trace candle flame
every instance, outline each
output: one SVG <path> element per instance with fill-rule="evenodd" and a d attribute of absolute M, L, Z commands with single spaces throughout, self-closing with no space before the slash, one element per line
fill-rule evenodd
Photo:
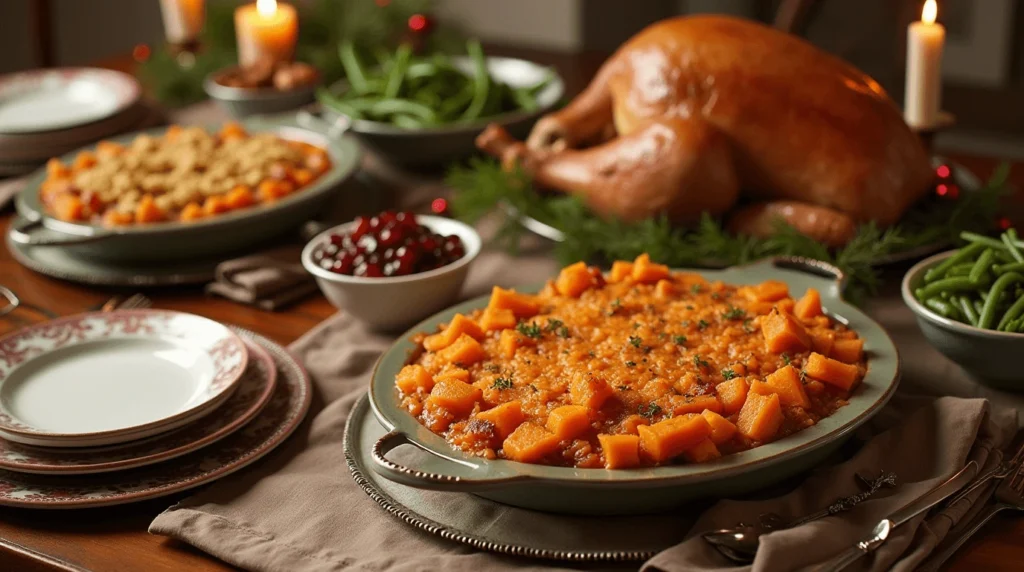
<path fill-rule="evenodd" d="M 937 17 L 937 4 L 936 0 L 926 0 L 922 12 L 922 21 L 928 24 L 934 24 Z"/>
<path fill-rule="evenodd" d="M 264 17 L 272 16 L 277 11 L 277 4 L 276 0 L 256 0 L 256 7 L 259 14 Z"/>

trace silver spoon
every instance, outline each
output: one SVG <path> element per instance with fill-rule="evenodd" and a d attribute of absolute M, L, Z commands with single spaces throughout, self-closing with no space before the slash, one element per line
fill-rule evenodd
<path fill-rule="evenodd" d="M 767 513 L 760 515 L 758 524 L 739 523 L 735 527 L 706 532 L 702 535 L 705 540 L 730 560 L 740 563 L 748 563 L 753 560 L 758 548 L 760 537 L 772 531 L 795 527 L 820 518 L 833 515 L 850 509 L 871 496 L 882 487 L 892 487 L 896 485 L 896 474 L 883 472 L 876 478 L 871 480 L 856 474 L 857 483 L 864 489 L 860 493 L 841 499 L 826 508 L 801 518 L 790 521 L 775 513 Z"/>

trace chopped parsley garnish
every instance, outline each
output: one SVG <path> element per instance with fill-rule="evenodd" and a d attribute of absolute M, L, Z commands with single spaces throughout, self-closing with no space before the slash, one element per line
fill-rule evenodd
<path fill-rule="evenodd" d="M 535 385 L 531 384 L 529 385 L 530 389 L 534 392 L 538 392 L 539 391 Z"/>
<path fill-rule="evenodd" d="M 590 351 L 588 351 L 588 355 L 590 358 L 594 358 L 596 357 L 596 353 L 592 350 Z"/>
<path fill-rule="evenodd" d="M 693 310 L 694 308 L 695 307 L 691 305 L 687 305 L 684 307 L 688 310 Z"/>
<path fill-rule="evenodd" d="M 642 404 L 638 406 L 638 414 L 648 419 L 653 419 L 654 416 L 662 412 L 662 408 L 654 402 L 646 404 L 647 405 Z"/>
<path fill-rule="evenodd" d="M 501 368 L 496 364 L 487 364 L 483 367 L 485 371 L 493 373 L 497 373 L 501 371 Z"/>
<path fill-rule="evenodd" d="M 709 363 L 705 360 L 698 354 L 693 356 L 693 361 L 694 365 L 699 368 L 704 368 L 709 367 Z"/>
<path fill-rule="evenodd" d="M 527 337 L 535 339 L 540 339 L 543 335 L 541 327 L 534 323 L 521 322 L 517 325 L 516 329 L 519 333 Z"/>
<path fill-rule="evenodd" d="M 724 318 L 728 320 L 739 320 L 745 318 L 746 314 L 744 310 L 740 308 L 735 307 L 730 304 L 727 310 L 723 315 Z"/>
<path fill-rule="evenodd" d="M 681 325 L 684 327 L 689 327 L 691 323 L 689 320 L 685 320 L 681 322 Z"/>
<path fill-rule="evenodd" d="M 791 359 L 788 353 L 782 353 L 780 357 L 783 361 L 785 365 L 790 365 L 791 361 Z"/>
<path fill-rule="evenodd" d="M 692 294 L 697 294 L 701 292 L 702 288 L 700 284 L 693 284 L 690 289 Z"/>
<path fill-rule="evenodd" d="M 568 327 L 564 326 L 562 326 L 558 331 L 558 335 L 563 338 L 568 338 L 570 337 L 570 333 Z"/>
<path fill-rule="evenodd" d="M 636 348 L 640 347 L 643 341 L 641 337 L 635 336 L 629 336 L 628 340 L 631 345 Z"/>
<path fill-rule="evenodd" d="M 698 323 L 698 330 L 703 330 L 707 328 L 710 324 L 705 320 L 701 319 Z"/>
<path fill-rule="evenodd" d="M 721 371 L 723 378 L 726 380 L 730 380 L 736 377 L 738 375 L 731 369 L 725 369 Z"/>
<path fill-rule="evenodd" d="M 492 384 L 492 388 L 500 390 L 512 389 L 514 386 L 511 377 L 497 377 Z"/>
<path fill-rule="evenodd" d="M 637 365 L 635 361 L 630 360 L 625 362 L 625 365 L 629 367 L 634 367 Z"/>
<path fill-rule="evenodd" d="M 677 345 L 684 345 L 687 341 L 687 337 L 684 335 L 677 335 L 673 337 L 674 341 Z"/>
<path fill-rule="evenodd" d="M 556 319 L 550 319 L 547 324 L 547 331 L 555 331 L 559 328 L 565 324 L 560 320 Z"/>
<path fill-rule="evenodd" d="M 721 297 L 720 293 L 716 292 L 714 292 L 711 294 L 711 298 L 714 300 L 719 300 Z"/>
<path fill-rule="evenodd" d="M 629 388 L 628 386 L 624 385 L 618 385 L 617 388 L 618 390 L 623 391 L 628 390 Z"/>
<path fill-rule="evenodd" d="M 607 315 L 613 315 L 621 308 L 622 304 L 620 299 L 616 297 L 611 303 L 610 309 L 608 310 Z"/>
<path fill-rule="evenodd" d="M 640 324 L 638 323 L 633 323 L 632 325 L 633 329 L 638 329 L 640 326 Z"/>
<path fill-rule="evenodd" d="M 801 383 L 806 383 L 806 379 L 807 375 L 805 370 L 801 369 L 799 372 L 799 379 Z"/>
<path fill-rule="evenodd" d="M 752 324 L 752 320 L 748 318 L 744 320 L 742 325 L 743 329 L 746 333 L 753 333 L 755 330 Z"/>

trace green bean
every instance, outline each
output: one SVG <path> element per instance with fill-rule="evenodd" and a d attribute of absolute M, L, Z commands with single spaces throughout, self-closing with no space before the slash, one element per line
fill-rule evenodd
<path fill-rule="evenodd" d="M 1001 265 L 994 265 L 993 269 L 995 273 L 1000 274 L 1007 272 L 1024 272 L 1024 263 L 1019 262 L 1010 263 Z"/>
<path fill-rule="evenodd" d="M 953 292 L 977 290 L 978 284 L 972 281 L 967 277 L 953 277 L 951 278 L 945 278 L 928 284 L 921 289 L 921 294 L 918 298 L 930 298 L 939 294 L 944 291 Z"/>
<path fill-rule="evenodd" d="M 474 66 L 474 96 L 469 106 L 463 113 L 460 119 L 470 121 L 477 119 L 480 115 L 487 101 L 488 94 L 490 90 L 490 77 L 480 43 L 476 40 L 471 40 L 467 42 L 467 50 Z"/>
<path fill-rule="evenodd" d="M 996 308 L 998 298 L 1009 285 L 1020 282 L 1024 280 L 1024 276 L 1015 272 L 1008 272 L 1000 276 L 990 288 L 988 297 L 986 301 L 979 319 L 978 327 L 987 329 L 991 327 L 992 323 L 995 319 Z"/>
<path fill-rule="evenodd" d="M 979 243 L 973 243 L 961 249 L 955 254 L 951 256 L 938 265 L 929 270 L 924 277 L 925 282 L 929 282 L 940 279 L 951 268 L 955 265 L 966 261 L 973 258 L 976 254 L 980 252 L 987 246 Z"/>
<path fill-rule="evenodd" d="M 368 89 L 366 78 L 361 67 L 352 42 L 347 40 L 340 43 L 339 50 L 339 56 L 350 86 L 355 91 L 359 93 L 366 93 Z"/>
<path fill-rule="evenodd" d="M 396 113 L 391 116 L 391 121 L 395 126 L 406 129 L 420 129 L 426 125 L 424 122 L 417 118 L 407 114 L 401 113 Z"/>
<path fill-rule="evenodd" d="M 427 122 L 433 122 L 437 119 L 434 111 L 428 107 L 410 100 L 393 98 L 395 99 L 382 99 L 373 104 L 371 111 L 374 115 L 388 115 L 398 113 L 408 114 Z"/>
<path fill-rule="evenodd" d="M 324 105 L 339 113 L 347 116 L 353 119 L 361 119 L 365 116 L 358 109 L 349 102 L 341 99 L 328 91 L 327 88 L 322 87 L 317 89 L 316 95 L 318 100 Z"/>
<path fill-rule="evenodd" d="M 969 297 L 965 295 L 958 298 L 959 306 L 964 316 L 972 326 L 977 326 L 979 318 L 979 314 L 976 311 Z"/>
<path fill-rule="evenodd" d="M 384 91 L 384 98 L 391 99 L 398 97 L 407 68 L 412 51 L 411 45 L 407 43 L 403 43 L 397 49 Z"/>
<path fill-rule="evenodd" d="M 997 330 L 1006 331 L 1006 327 L 1008 323 L 1019 318 L 1024 310 L 1024 297 L 1019 297 L 1003 316 L 997 326 Z"/>
<path fill-rule="evenodd" d="M 959 312 L 956 307 L 948 302 L 935 298 L 929 298 L 924 301 L 925 306 L 931 309 L 942 316 L 952 319 L 959 319 Z"/>
<path fill-rule="evenodd" d="M 972 283 L 976 284 L 981 283 L 982 275 L 988 271 L 988 269 L 992 262 L 994 255 L 994 251 L 990 248 L 986 248 L 981 254 L 973 266 L 969 274 L 969 279 Z"/>
<path fill-rule="evenodd" d="M 1012 230 L 1001 235 L 1001 241 L 1005 244 L 1008 251 L 1017 262 L 1024 262 L 1024 257 L 1014 243 L 1015 234 Z"/>
<path fill-rule="evenodd" d="M 528 111 L 535 111 L 539 106 L 536 100 L 527 88 L 512 88 L 511 93 L 513 98 L 519 106 L 521 108 Z"/>
<path fill-rule="evenodd" d="M 999 240 L 995 239 L 975 233 L 965 231 L 960 234 L 960 238 L 971 243 L 974 245 L 981 245 L 990 247 L 1001 250 L 1005 250 L 1006 246 L 1004 243 Z"/>

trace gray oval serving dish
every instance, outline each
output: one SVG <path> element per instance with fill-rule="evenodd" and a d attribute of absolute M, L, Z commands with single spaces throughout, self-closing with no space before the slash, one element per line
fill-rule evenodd
<path fill-rule="evenodd" d="M 363 143 L 394 164 L 409 167 L 425 167 L 446 164 L 476 153 L 475 139 L 489 123 L 496 123 L 501 125 L 517 138 L 524 139 L 538 118 L 558 105 L 565 92 L 564 81 L 554 70 L 526 60 L 501 57 L 486 57 L 491 76 L 514 87 L 527 87 L 535 85 L 551 73 L 551 80 L 537 95 L 538 108 L 533 111 L 515 111 L 464 123 L 457 123 L 421 129 L 404 129 L 387 123 L 358 119 L 352 120 L 322 106 L 325 121 L 335 126 L 335 133 L 347 130 L 357 135 Z M 471 75 L 473 68 L 469 57 L 452 57 L 453 64 Z M 348 88 L 346 80 L 340 80 L 329 87 L 332 92 L 341 92 Z"/>
<path fill-rule="evenodd" d="M 270 205 L 260 205 L 191 223 L 171 222 L 113 228 L 98 225 L 61 221 L 45 213 L 38 197 L 39 188 L 46 176 L 45 167 L 32 175 L 16 199 L 16 207 L 23 220 L 14 222 L 8 232 L 9 241 L 37 248 L 61 248 L 73 255 L 110 261 L 158 263 L 164 261 L 208 257 L 235 252 L 281 234 L 316 216 L 338 188 L 358 168 L 361 152 L 358 143 L 350 137 L 331 139 L 322 134 L 299 126 L 293 117 L 253 117 L 241 122 L 250 133 L 273 132 L 284 138 L 307 142 L 327 149 L 333 167 L 309 186 Z M 165 127 L 127 134 L 110 140 L 126 144 L 141 134 L 158 136 L 167 131 Z M 95 149 L 93 144 L 60 158 L 69 163 L 79 151 Z"/>
<path fill-rule="evenodd" d="M 707 463 L 626 470 L 580 469 L 481 459 L 454 449 L 400 407 L 393 379 L 417 348 L 411 338 L 416 332 L 431 332 L 455 315 L 487 306 L 488 295 L 467 301 L 423 321 L 398 340 L 378 361 L 372 377 L 369 395 L 376 418 L 390 431 L 373 446 L 374 470 L 386 478 L 408 486 L 436 490 L 468 492 L 506 504 L 550 512 L 599 515 L 655 513 L 699 499 L 738 495 L 762 488 L 815 466 L 841 445 L 855 429 L 876 414 L 890 399 L 900 380 L 900 362 L 896 348 L 883 328 L 841 297 L 844 280 L 840 271 L 826 264 L 801 258 L 775 258 L 718 271 L 697 271 L 709 279 L 736 284 L 754 284 L 770 278 L 785 281 L 794 295 L 813 287 L 820 290 L 826 313 L 857 331 L 864 340 L 869 367 L 864 380 L 849 400 L 849 404 L 814 426 L 774 442 Z M 405 467 L 385 457 L 389 451 L 406 443 L 432 454 L 417 468 Z M 539 286 L 520 290 L 537 292 Z"/>
<path fill-rule="evenodd" d="M 915 315 L 919 328 L 929 342 L 943 354 L 974 375 L 978 381 L 990 386 L 1011 391 L 1024 392 L 1024 377 L 1019 366 L 1012 357 L 1024 353 L 1024 333 L 1006 332 L 979 328 L 946 318 L 931 311 L 917 300 L 913 293 L 923 282 L 926 271 L 954 254 L 957 250 L 950 250 L 933 256 L 919 262 L 906 273 L 901 288 L 903 300 Z"/>

